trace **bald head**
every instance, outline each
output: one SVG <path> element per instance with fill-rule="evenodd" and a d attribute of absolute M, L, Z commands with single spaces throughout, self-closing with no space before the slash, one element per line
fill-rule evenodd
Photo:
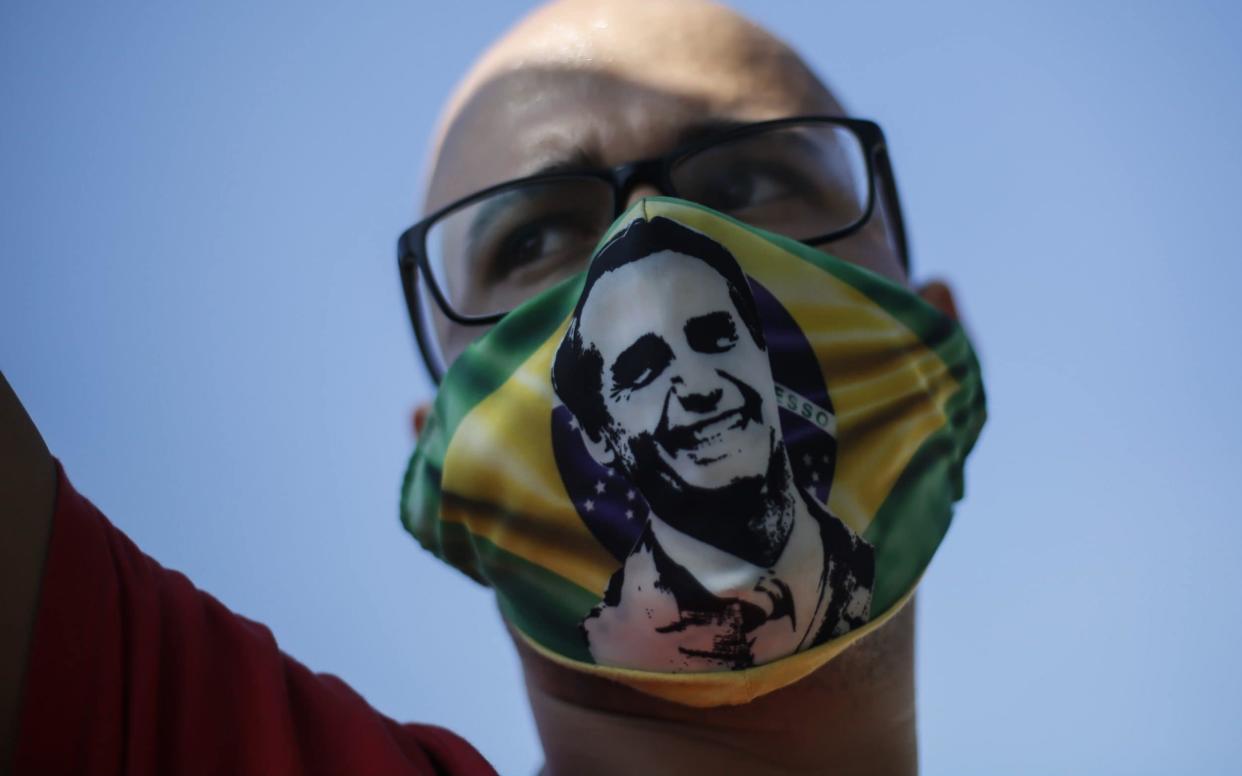
<path fill-rule="evenodd" d="M 667 0 L 663 2 L 634 2 L 630 0 L 561 0 L 540 7 L 518 23 L 480 58 L 450 99 L 441 122 L 440 138 L 484 84 L 511 74 L 543 70 L 576 73 L 605 74 L 654 91 L 693 98 L 718 113 L 752 118 L 773 117 L 796 107 L 837 111 L 837 103 L 804 63 L 785 43 L 735 12 L 705 0 Z"/>
<path fill-rule="evenodd" d="M 749 121 L 808 113 L 841 113 L 836 100 L 786 44 L 735 12 L 704 0 L 561 0 L 538 8 L 488 49 L 459 85 L 441 117 L 426 207 L 432 209 L 487 184 L 520 175 L 568 153 L 582 151 L 613 165 L 645 150 L 662 150 L 681 128 L 715 119 Z M 464 174 L 459 157 L 474 154 L 503 134 L 505 142 Z"/>
<path fill-rule="evenodd" d="M 640 83 L 687 92 L 702 90 L 706 81 L 722 95 L 737 97 L 774 74 L 782 78 L 797 74 L 803 88 L 822 92 L 822 88 L 793 51 L 776 37 L 730 9 L 706 0 L 666 0 L 662 2 L 623 0 L 562 0 L 541 6 L 518 23 L 481 58 L 462 83 L 463 91 L 513 68 L 543 65 L 566 68 L 607 69 Z M 709 66 L 713 62 L 723 63 L 731 60 L 744 65 L 731 83 L 720 83 Z M 652 63 L 658 61 L 668 64 L 668 73 L 653 72 Z"/>
<path fill-rule="evenodd" d="M 450 100 L 440 121 L 424 208 L 428 213 L 488 186 L 543 171 L 611 166 L 662 155 L 684 143 L 740 123 L 811 114 L 842 115 L 838 102 L 787 44 L 731 10 L 704 0 L 560 0 L 536 9 L 491 47 L 472 68 Z M 881 214 L 833 252 L 898 280 L 905 279 L 901 263 L 888 241 Z M 448 362 L 481 331 L 440 319 L 436 327 Z M 658 193 L 650 187 L 640 187 L 631 198 Z"/>

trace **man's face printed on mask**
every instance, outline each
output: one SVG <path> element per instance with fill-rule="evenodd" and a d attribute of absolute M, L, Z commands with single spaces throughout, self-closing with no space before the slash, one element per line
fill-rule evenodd
<path fill-rule="evenodd" d="M 603 664 L 685 670 L 740 668 L 790 653 L 865 621 L 870 600 L 872 550 L 796 486 L 783 437 L 769 352 L 750 282 L 733 255 L 719 242 L 669 218 L 632 220 L 600 251 L 588 269 L 580 298 L 552 362 L 552 386 L 578 427 L 588 454 L 613 471 L 598 482 L 600 498 L 614 476 L 629 482 L 650 506 L 650 517 L 598 605 L 581 625 L 593 658 Z M 583 501 L 587 522 L 596 507 Z"/>
<path fill-rule="evenodd" d="M 777 556 L 787 537 L 788 522 L 773 513 L 787 497 L 788 464 L 781 437 L 774 380 L 750 283 L 732 255 L 719 243 L 669 219 L 632 222 L 601 251 L 588 271 L 583 291 L 552 366 L 552 386 L 579 427 L 592 458 L 629 478 L 663 522 L 719 549 L 763 566 Z"/>
<path fill-rule="evenodd" d="M 611 271 L 599 279 L 582 309 L 577 327 L 585 348 L 599 353 L 603 368 L 602 395 L 609 444 L 631 471 L 649 454 L 658 458 L 665 476 L 698 488 L 713 488 L 740 478 L 761 476 L 767 471 L 776 433 L 773 386 L 766 353 L 736 307 L 726 279 L 700 259 L 667 250 Z"/>

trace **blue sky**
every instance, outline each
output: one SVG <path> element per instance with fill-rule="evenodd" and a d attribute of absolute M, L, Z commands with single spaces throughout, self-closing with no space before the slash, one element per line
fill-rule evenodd
<path fill-rule="evenodd" d="M 397 524 L 398 485 L 409 452 L 408 409 L 428 392 L 402 306 L 392 250 L 396 235 L 415 218 L 431 127 L 440 104 L 473 58 L 527 7 L 525 3 L 414 4 L 377 1 L 352 3 L 6 4 L 0 12 L 0 236 L 0 364 L 76 484 L 147 551 L 245 615 L 267 623 L 287 650 L 314 669 L 339 674 L 392 717 L 441 723 L 466 735 L 506 774 L 532 773 L 540 759 L 514 656 L 488 593 L 425 555 Z M 921 276 L 950 278 L 984 365 L 992 416 L 967 471 L 967 498 L 919 593 L 919 720 L 925 774 L 1218 774 L 1237 768 L 1242 679 L 1234 657 L 1242 632 L 1238 465 L 1240 424 L 1238 191 L 1242 173 L 1242 10 L 1230 2 L 808 3 L 751 0 L 736 5 L 789 40 L 841 92 L 851 112 L 880 121 L 889 137 Z"/>

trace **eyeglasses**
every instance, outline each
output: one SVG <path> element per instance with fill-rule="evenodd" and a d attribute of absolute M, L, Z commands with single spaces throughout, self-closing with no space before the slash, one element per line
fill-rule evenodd
<path fill-rule="evenodd" d="M 881 127 L 869 120 L 809 115 L 743 125 L 655 157 L 610 168 L 540 174 L 498 184 L 447 205 L 407 229 L 398 240 L 398 258 L 407 305 L 423 359 L 437 383 L 446 370 L 444 332 L 450 327 L 433 319 L 432 303 L 450 322 L 464 326 L 491 326 L 517 305 L 583 270 L 603 233 L 624 210 L 630 192 L 640 184 L 654 185 L 661 193 L 699 203 L 751 225 L 815 246 L 840 239 L 860 230 L 872 216 L 879 188 L 892 240 L 903 263 L 908 265 L 907 243 L 894 179 Z"/>

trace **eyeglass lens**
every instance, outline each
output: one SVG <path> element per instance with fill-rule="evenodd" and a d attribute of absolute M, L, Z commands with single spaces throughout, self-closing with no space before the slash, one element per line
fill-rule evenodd
<path fill-rule="evenodd" d="M 456 313 L 479 317 L 504 312 L 583 269 L 598 241 L 613 220 L 615 208 L 613 187 L 603 179 L 568 176 L 512 187 L 454 210 L 434 223 L 428 231 L 426 244 L 433 281 Z M 726 213 L 746 223 L 799 240 L 807 240 L 853 226 L 865 216 L 870 188 L 864 149 L 856 136 L 845 127 L 829 124 L 808 124 L 776 128 L 715 144 L 677 160 L 669 174 L 676 195 Z"/>

